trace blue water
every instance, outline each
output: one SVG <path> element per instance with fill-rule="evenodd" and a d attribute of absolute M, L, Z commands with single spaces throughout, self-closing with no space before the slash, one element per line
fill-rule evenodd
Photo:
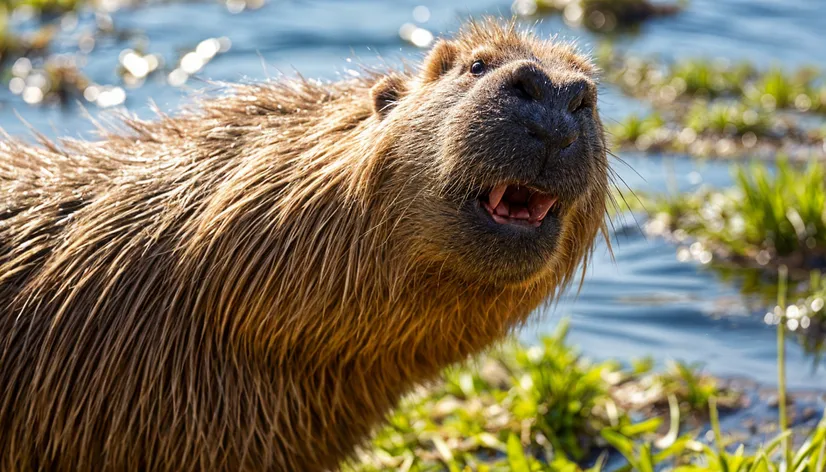
<path fill-rule="evenodd" d="M 420 25 L 437 34 L 454 32 L 462 17 L 509 13 L 511 2 L 499 0 L 454 1 L 322 0 L 271 0 L 258 10 L 231 14 L 222 3 L 171 3 L 119 10 L 112 15 L 118 28 L 140 30 L 144 38 L 120 42 L 103 38 L 84 60 L 83 72 L 98 84 L 121 84 L 115 72 L 121 50 L 142 44 L 145 51 L 159 54 L 172 66 L 181 52 L 193 49 L 203 39 L 225 36 L 231 40 L 231 48 L 208 63 L 197 77 L 213 81 L 259 80 L 299 72 L 306 77 L 334 79 L 361 65 L 391 67 L 420 60 L 423 51 L 399 39 L 399 27 L 413 21 L 412 10 L 420 4 L 429 7 L 430 20 Z M 661 364 L 671 359 L 702 362 L 715 374 L 745 376 L 767 385 L 775 384 L 775 330 L 761 321 L 765 308 L 740 294 L 737 282 L 723 282 L 715 273 L 695 263 L 678 263 L 673 245 L 641 235 L 634 218 L 628 214 L 612 236 L 615 259 L 601 246 L 578 297 L 566 296 L 556 307 L 537 314 L 536 321 L 521 333 L 526 342 L 552 329 L 562 316 L 572 316 L 571 338 L 589 357 L 626 359 L 651 355 Z M 619 39 L 619 47 L 636 53 L 669 59 L 696 56 L 751 60 L 762 68 L 777 65 L 789 68 L 810 64 L 826 69 L 826 50 L 822 31 L 826 21 L 826 2 L 809 0 L 692 0 L 685 13 L 645 24 L 639 33 Z M 691 189 L 699 183 L 722 186 L 730 183 L 729 165 L 717 162 L 702 163 L 678 156 L 621 155 L 626 164 L 615 162 L 614 167 L 632 190 L 665 191 L 670 178 L 681 189 Z M 25 136 L 28 128 L 14 113 L 48 136 L 89 136 L 93 127 L 84 114 L 84 107 L 31 107 L 4 88 L 0 92 L 0 126 L 13 135 Z M 191 80 L 182 88 L 169 86 L 163 73 L 150 77 L 142 87 L 127 90 L 126 108 L 140 116 L 150 117 L 150 100 L 168 112 L 187 102 L 187 93 L 210 86 L 206 81 Z M 793 341 L 788 352 L 790 386 L 799 389 L 826 388 L 826 367 L 816 366 Z M 584 51 L 596 49 L 599 40 L 586 32 L 569 28 L 558 17 L 547 17 L 535 27 L 540 35 L 576 40 Z M 622 96 L 609 86 L 602 86 L 600 108 L 605 121 L 618 120 L 628 113 L 648 109 L 647 105 Z M 73 53 L 77 36 L 93 24 L 93 14 L 82 13 L 76 27 L 60 33 L 57 52 Z M 15 29 L 32 29 L 32 21 L 17 21 Z M 98 117 L 102 111 L 87 104 L 89 114 Z"/>

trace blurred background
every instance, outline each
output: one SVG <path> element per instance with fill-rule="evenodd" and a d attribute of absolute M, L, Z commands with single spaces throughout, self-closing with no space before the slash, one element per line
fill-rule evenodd
<path fill-rule="evenodd" d="M 826 2 L 810 0 L 694 0 L 676 3 L 635 0 L 396 0 L 229 0 L 225 1 L 61 0 L 3 0 L 0 7 L 0 127 L 15 137 L 31 140 L 30 125 L 48 137 L 91 137 L 91 118 L 106 120 L 108 112 L 125 108 L 144 118 L 152 117 L 151 103 L 168 112 L 189 101 L 188 94 L 209 87 L 208 81 L 258 81 L 299 74 L 312 79 L 337 80 L 361 74 L 362 66 L 389 68 L 418 63 L 435 37 L 452 34 L 467 17 L 516 15 L 540 36 L 572 40 L 603 69 L 599 109 L 613 144 L 616 193 L 611 218 L 613 257 L 602 243 L 579 291 L 542 310 L 519 336 L 524 347 L 536 346 L 564 320 L 570 326 L 566 341 L 593 362 L 659 371 L 688 366 L 695 375 L 748 381 L 749 404 L 728 420 L 744 431 L 744 417 L 759 422 L 777 419 L 777 328 L 785 329 L 785 387 L 804 395 L 800 424 L 812 426 L 823 413 L 826 368 L 820 360 L 826 323 L 822 272 L 826 269 L 826 193 L 821 163 L 826 155 L 826 82 L 822 73 L 826 65 L 823 30 L 826 21 Z M 441 465 L 449 464 L 436 442 L 427 447 Z M 586 450 L 581 458 L 595 457 Z"/>

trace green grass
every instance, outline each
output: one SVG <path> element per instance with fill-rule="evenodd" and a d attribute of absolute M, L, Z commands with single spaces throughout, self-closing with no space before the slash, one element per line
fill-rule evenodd
<path fill-rule="evenodd" d="M 391 416 L 388 425 L 377 432 L 369 448 L 359 453 L 359 460 L 344 467 L 348 471 L 530 471 L 601 472 L 606 454 L 621 455 L 626 462 L 618 471 L 737 472 L 823 471 L 826 463 L 826 418 L 820 422 L 795 452 L 792 448 L 784 407 L 780 407 L 780 435 L 752 452 L 734 444 L 720 428 L 719 407 L 735 408 L 740 404 L 737 394 L 720 389 L 715 380 L 691 366 L 677 365 L 664 374 L 651 374 L 652 360 L 644 359 L 625 370 L 615 362 L 590 363 L 564 342 L 568 326 L 564 322 L 556 333 L 532 347 L 511 344 L 471 365 L 448 370 L 444 380 L 407 398 Z M 785 316 L 778 326 L 778 370 L 780 398 L 785 398 Z M 709 445 L 696 437 L 706 428 L 702 427 L 681 435 L 691 417 L 707 418 L 715 440 Z"/>
<path fill-rule="evenodd" d="M 744 62 L 733 64 L 701 58 L 684 59 L 669 64 L 650 59 L 635 57 L 626 57 L 607 46 L 597 56 L 598 63 L 606 70 L 607 78 L 618 85 L 629 94 L 636 96 L 650 96 L 656 98 L 663 98 L 667 101 L 695 98 L 711 99 L 721 97 L 740 97 L 744 92 L 744 86 L 758 79 L 759 75 L 753 66 Z"/>
<path fill-rule="evenodd" d="M 817 72 L 810 68 L 803 68 L 793 73 L 789 74 L 778 68 L 772 68 L 760 76 L 747 86 L 745 95 L 750 101 L 769 109 L 792 109 L 797 108 L 803 111 L 820 111 L 823 107 L 814 81 L 817 76 Z"/>
<path fill-rule="evenodd" d="M 631 147 L 643 151 L 689 152 L 696 155 L 718 154 L 727 155 L 742 155 L 749 146 L 754 146 L 760 138 L 778 147 L 776 135 L 772 130 L 771 116 L 761 110 L 736 102 L 721 103 L 717 102 L 710 104 L 705 101 L 697 100 L 690 108 L 681 110 L 675 118 L 675 113 L 668 113 L 669 119 L 665 120 L 657 111 L 643 117 L 632 113 L 621 121 L 606 126 L 613 145 L 622 148 Z M 728 146 L 721 151 L 716 147 L 723 139 L 727 139 Z"/>
<path fill-rule="evenodd" d="M 639 444 L 619 435 L 606 434 L 606 439 L 626 458 L 628 465 L 617 470 L 622 472 L 629 471 L 652 472 L 656 469 L 678 472 L 776 472 L 786 471 L 815 472 L 822 471 L 826 463 L 826 420 L 822 421 L 797 451 L 791 451 L 787 456 L 784 450 L 789 434 L 787 429 L 773 440 L 763 446 L 753 453 L 747 453 L 742 445 L 731 450 L 720 428 L 716 407 L 713 403 L 711 407 L 711 424 L 715 439 L 714 445 L 706 445 L 689 436 L 682 436 L 671 445 L 659 451 L 647 443 Z"/>
<path fill-rule="evenodd" d="M 605 69 L 607 79 L 632 96 L 650 99 L 659 104 L 697 99 L 710 100 L 724 98 L 737 101 L 754 108 L 759 108 L 769 112 L 782 109 L 809 112 L 826 112 L 826 85 L 817 70 L 808 66 L 789 72 L 776 67 L 761 72 L 747 62 L 732 63 L 701 58 L 685 59 L 669 64 L 653 60 L 634 57 L 624 57 L 606 45 L 597 56 L 598 63 Z"/>
<path fill-rule="evenodd" d="M 708 246 L 730 256 L 765 265 L 773 260 L 809 270 L 807 263 L 826 253 L 826 183 L 823 163 L 813 162 L 802 168 L 797 168 L 780 158 L 774 173 L 763 163 L 735 167 L 735 187 L 726 190 L 702 189 L 694 193 L 668 197 L 656 197 L 646 206 L 653 210 L 653 217 L 672 231 L 679 229 Z"/>
<path fill-rule="evenodd" d="M 821 471 L 826 457 L 826 420 L 822 421 L 798 450 L 785 455 L 781 451 L 790 432 L 785 431 L 760 449 L 747 453 L 744 447 L 734 447 L 720 429 L 718 408 L 735 408 L 740 404 L 737 394 L 718 388 L 715 378 L 701 374 L 696 366 L 676 365 L 664 373 L 650 373 L 651 359 L 641 360 L 626 370 L 614 362 L 590 363 L 564 342 L 568 326 L 564 322 L 557 332 L 534 347 L 511 344 L 471 365 L 449 370 L 443 381 L 411 396 L 392 414 L 388 425 L 376 433 L 370 448 L 361 452 L 358 461 L 345 467 L 345 471 L 374 471 L 600 471 L 606 453 L 622 455 L 628 463 L 618 470 L 651 472 L 655 470 L 728 472 L 733 471 L 780 471 L 783 463 L 800 472 Z M 711 446 L 696 438 L 704 427 L 679 435 L 688 424 L 708 419 L 716 440 Z M 785 383 L 781 381 L 781 395 L 785 395 Z M 782 339 L 783 327 L 778 332 Z"/>
<path fill-rule="evenodd" d="M 684 125 L 699 134 L 710 133 L 729 136 L 742 136 L 749 132 L 753 133 L 757 136 L 766 135 L 770 128 L 769 117 L 764 113 L 740 103 L 717 103 L 709 104 L 703 101 L 696 101 L 684 117 Z"/>
<path fill-rule="evenodd" d="M 742 93 L 742 85 L 756 74 L 754 69 L 749 63 L 739 63 L 734 65 L 701 59 L 689 59 L 676 62 L 671 66 L 663 81 L 669 84 L 680 94 L 713 98 L 723 96 L 736 96 Z"/>
<path fill-rule="evenodd" d="M 8 58 L 9 53 L 12 48 L 12 43 L 13 39 L 8 24 L 8 12 L 5 6 L 0 5 L 0 65 Z M 1 68 L 0 72 L 2 72 Z"/>
<path fill-rule="evenodd" d="M 85 0 L 9 0 L 8 4 L 12 10 L 22 7 L 30 8 L 35 12 L 39 14 L 54 15 L 58 15 L 77 10 L 88 2 Z"/>
<path fill-rule="evenodd" d="M 787 398 L 785 359 L 786 325 L 791 320 L 786 314 L 787 269 L 782 265 L 778 271 L 779 284 L 778 299 L 779 317 L 777 325 L 778 415 L 778 426 L 781 434 L 752 453 L 747 453 L 742 445 L 733 448 L 721 429 L 716 398 L 712 394 L 709 398 L 710 425 L 714 440 L 712 445 L 702 444 L 689 435 L 684 435 L 657 451 L 648 443 L 641 443 L 610 431 L 604 431 L 603 435 L 610 444 L 626 458 L 627 465 L 617 470 L 648 472 L 663 470 L 679 472 L 821 472 L 826 470 L 826 415 L 797 449 L 793 450 L 793 434 L 789 427 L 788 414 L 786 410 Z M 820 283 L 819 279 L 811 281 L 813 285 Z"/>
<path fill-rule="evenodd" d="M 513 343 L 469 366 L 449 370 L 442 382 L 407 399 L 390 418 L 389 425 L 375 435 L 372 450 L 363 452 L 359 463 L 349 468 L 358 471 L 394 470 L 484 470 L 581 470 L 577 464 L 595 460 L 612 439 L 620 437 L 633 441 L 654 440 L 665 424 L 665 418 L 701 421 L 715 397 L 729 408 L 736 408 L 741 398 L 736 393 L 720 389 L 715 379 L 702 373 L 697 367 L 676 364 L 664 373 L 650 373 L 652 361 L 645 359 L 626 369 L 614 362 L 593 363 L 583 358 L 565 342 L 567 324 L 563 323 L 555 334 L 542 340 L 539 346 L 525 347 Z"/>
<path fill-rule="evenodd" d="M 514 11 L 518 14 L 526 15 L 543 14 L 562 14 L 568 23 L 583 26 L 592 31 L 604 33 L 633 29 L 643 22 L 651 18 L 676 14 L 681 10 L 681 6 L 684 2 L 666 4 L 647 0 L 575 0 L 568 2 L 561 2 L 553 0 L 517 0 L 514 4 Z"/>
<path fill-rule="evenodd" d="M 747 169 L 741 167 L 736 173 L 738 188 L 743 192 L 744 200 L 740 206 L 745 223 L 744 234 L 747 240 L 771 249 L 779 256 L 787 256 L 796 253 L 820 252 L 826 249 L 826 183 L 823 164 L 816 162 L 809 164 L 806 169 L 798 170 L 781 159 L 777 164 L 777 174 L 771 177 L 765 165 L 754 165 Z"/>
<path fill-rule="evenodd" d="M 811 155 L 823 155 L 823 130 L 808 129 L 799 118 L 799 114 L 826 113 L 826 82 L 813 68 L 805 67 L 789 72 L 774 68 L 761 72 L 748 63 L 730 63 L 718 60 L 694 59 L 682 60 L 669 64 L 637 57 L 625 57 L 604 43 L 597 51 L 596 61 L 605 71 L 606 81 L 618 86 L 625 94 L 650 102 L 655 111 L 647 116 L 632 115 L 607 129 L 615 136 L 614 143 L 621 148 L 634 148 L 641 151 L 688 153 L 697 156 L 732 156 L 743 157 L 754 151 L 784 153 L 800 158 Z"/>
<path fill-rule="evenodd" d="M 664 126 L 665 122 L 660 115 L 656 113 L 642 117 L 635 114 L 628 115 L 623 121 L 608 126 L 608 132 L 617 143 L 636 143 L 641 139 L 652 135 Z"/>

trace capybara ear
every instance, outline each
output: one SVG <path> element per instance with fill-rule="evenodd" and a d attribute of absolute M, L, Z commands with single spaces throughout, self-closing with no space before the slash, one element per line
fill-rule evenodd
<path fill-rule="evenodd" d="M 397 75 L 388 75 L 379 80 L 371 89 L 371 95 L 373 102 L 374 112 L 380 117 L 384 117 L 394 108 L 396 104 L 401 98 L 407 87 L 403 78 Z"/>
<path fill-rule="evenodd" d="M 452 68 L 458 55 L 458 48 L 451 42 L 444 40 L 439 40 L 428 55 L 425 61 L 422 74 L 425 82 L 435 81 Z"/>

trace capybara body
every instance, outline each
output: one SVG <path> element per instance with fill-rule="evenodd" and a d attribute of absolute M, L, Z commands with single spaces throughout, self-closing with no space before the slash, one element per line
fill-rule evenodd
<path fill-rule="evenodd" d="M 608 168 L 592 67 L 568 45 L 538 39 L 509 25 L 489 21 L 467 24 L 456 39 L 438 41 L 418 72 L 367 73 L 365 78 L 331 83 L 296 80 L 233 86 L 222 96 L 200 99 L 194 110 L 148 122 L 125 120 L 127 128 L 96 140 L 29 145 L 7 138 L 0 147 L 0 470 L 330 470 L 352 455 L 403 394 L 448 366 L 496 342 L 569 282 L 586 259 L 603 224 Z"/>

